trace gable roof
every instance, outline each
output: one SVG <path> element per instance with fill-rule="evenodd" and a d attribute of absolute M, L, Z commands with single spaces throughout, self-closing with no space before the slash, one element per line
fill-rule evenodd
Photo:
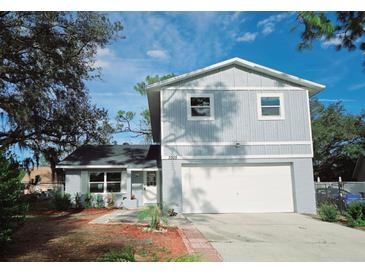
<path fill-rule="evenodd" d="M 240 66 L 266 75 L 292 83 L 296 85 L 302 86 L 306 88 L 310 91 L 312 95 L 324 89 L 325 86 L 317 83 L 275 70 L 237 57 L 221 62 L 217 63 L 213 65 L 184 74 L 162 81 L 146 86 L 147 91 L 155 91 L 159 90 L 164 87 L 178 82 L 184 80 L 191 78 L 196 77 L 205 73 L 220 69 L 227 66 L 234 65 Z"/>
<path fill-rule="evenodd" d="M 73 169 L 78 168 L 113 168 L 113 167 L 118 168 L 122 167 L 125 168 L 152 168 L 161 167 L 160 145 L 85 145 L 80 147 L 58 164 L 56 168 L 62 168 L 66 169 L 71 168 Z"/>

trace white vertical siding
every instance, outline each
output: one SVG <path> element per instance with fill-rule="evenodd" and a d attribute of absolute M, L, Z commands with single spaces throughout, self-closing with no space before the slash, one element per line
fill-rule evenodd
<path fill-rule="evenodd" d="M 162 91 L 161 95 L 163 116 L 162 143 L 197 142 L 238 142 L 303 141 L 310 141 L 309 115 L 307 107 L 308 96 L 306 90 L 298 90 L 296 86 L 291 90 L 287 83 L 233 66 L 187 81 L 181 82 Z M 187 95 L 193 93 L 208 93 L 214 95 L 214 105 L 215 119 L 207 121 L 195 121 L 187 120 Z M 257 93 L 282 93 L 284 97 L 285 115 L 285 120 L 258 120 Z M 278 146 L 275 148 L 262 149 L 269 153 L 275 152 L 281 154 L 290 154 L 297 149 L 282 148 Z M 214 149 L 201 148 L 207 153 L 215 153 Z M 306 146 L 304 152 L 311 153 L 310 146 Z M 256 147 L 252 149 L 247 147 L 246 152 L 261 149 Z M 244 87 L 249 87 L 253 90 L 238 90 Z M 257 90 L 265 87 L 265 91 Z M 278 87 L 285 87 L 282 91 Z"/>

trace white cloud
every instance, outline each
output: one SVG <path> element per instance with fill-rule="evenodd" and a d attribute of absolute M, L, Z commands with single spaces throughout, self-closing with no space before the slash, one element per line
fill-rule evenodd
<path fill-rule="evenodd" d="M 262 30 L 262 34 L 267 35 L 273 32 L 274 32 L 275 28 L 275 25 L 272 23 L 268 23 L 264 25 Z"/>
<path fill-rule="evenodd" d="M 321 43 L 321 47 L 325 49 L 331 46 L 336 46 L 341 44 L 342 36 L 344 35 L 338 34 L 336 36 L 328 40 L 325 40 L 325 38 L 320 39 L 324 42 Z"/>
<path fill-rule="evenodd" d="M 148 56 L 153 58 L 162 59 L 168 59 L 168 55 L 167 55 L 166 51 L 162 50 L 148 50 L 147 53 Z"/>
<path fill-rule="evenodd" d="M 262 34 L 267 35 L 275 31 L 275 25 L 287 19 L 292 16 L 295 12 L 284 12 L 274 15 L 262 20 L 257 23 L 257 27 L 262 29 L 261 30 Z"/>
<path fill-rule="evenodd" d="M 115 55 L 115 54 L 110 48 L 104 47 L 106 48 L 98 48 L 97 51 L 97 56 L 100 57 L 114 57 Z"/>
<path fill-rule="evenodd" d="M 365 88 L 365 82 L 363 83 L 355 84 L 350 86 L 349 89 L 350 90 L 357 90 Z"/>
<path fill-rule="evenodd" d="M 105 47 L 106 48 L 98 48 L 97 51 L 95 58 L 94 67 L 99 67 L 103 69 L 106 69 L 111 67 L 112 63 L 112 59 L 116 57 L 116 55 L 114 51 L 109 48 Z"/>
<path fill-rule="evenodd" d="M 236 41 L 239 42 L 253 42 L 256 38 L 258 34 L 258 33 L 254 32 L 256 33 L 247 32 L 242 35 L 238 37 L 236 37 Z"/>
<path fill-rule="evenodd" d="M 327 102 L 331 103 L 332 101 L 332 103 L 341 102 L 356 102 L 356 100 L 350 99 L 345 99 L 339 98 L 341 99 L 318 99 L 318 101 L 323 102 Z"/>

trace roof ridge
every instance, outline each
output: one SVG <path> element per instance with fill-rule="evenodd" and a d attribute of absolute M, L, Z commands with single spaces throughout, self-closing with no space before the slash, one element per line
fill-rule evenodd
<path fill-rule="evenodd" d="M 326 87 L 324 85 L 308 80 L 286 73 L 243 59 L 238 57 L 234 57 L 199 69 L 176 76 L 162 81 L 157 82 L 146 87 L 147 91 L 154 91 L 164 86 L 195 77 L 202 74 L 209 72 L 231 65 L 235 64 L 269 76 L 277 78 L 288 82 L 306 87 L 315 93 L 320 91 Z"/>

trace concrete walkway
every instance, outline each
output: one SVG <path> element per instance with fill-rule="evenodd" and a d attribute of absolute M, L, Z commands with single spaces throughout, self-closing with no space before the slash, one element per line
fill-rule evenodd
<path fill-rule="evenodd" d="M 328 223 L 317 220 L 309 216 L 291 213 L 271 213 L 269 214 L 185 214 L 185 215 L 222 256 L 224 261 L 344 261 L 365 261 L 365 231 L 361 231 L 343 226 L 338 224 Z"/>
<path fill-rule="evenodd" d="M 147 221 L 143 221 L 143 222 L 138 221 L 138 214 L 140 210 L 136 209 L 137 210 L 116 209 L 111 212 L 101 216 L 88 223 L 93 224 L 117 224 L 126 223 L 130 224 L 141 223 L 148 223 Z"/>

